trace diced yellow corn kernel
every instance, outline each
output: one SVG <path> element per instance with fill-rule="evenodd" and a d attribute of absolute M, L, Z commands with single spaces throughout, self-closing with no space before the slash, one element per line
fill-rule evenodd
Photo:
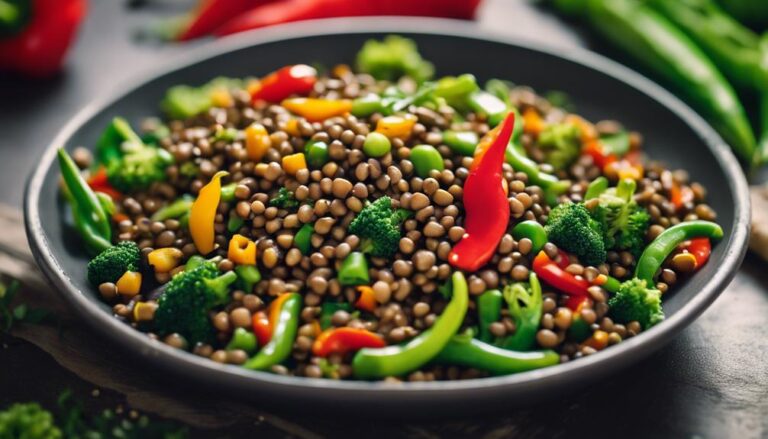
<path fill-rule="evenodd" d="M 305 156 L 302 152 L 282 157 L 282 167 L 285 172 L 291 175 L 296 175 L 297 172 L 302 169 L 306 169 L 307 167 Z"/>

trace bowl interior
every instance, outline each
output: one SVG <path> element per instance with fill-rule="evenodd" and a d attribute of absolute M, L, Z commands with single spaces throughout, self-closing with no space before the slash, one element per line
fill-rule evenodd
<path fill-rule="evenodd" d="M 576 61 L 577 55 L 556 54 L 527 46 L 457 35 L 453 26 L 437 26 L 437 30 L 449 35 L 437 35 L 434 25 L 412 24 L 409 32 L 398 32 L 415 39 L 424 57 L 434 63 L 439 76 L 472 72 L 482 82 L 491 78 L 500 78 L 531 86 L 539 92 L 562 91 L 568 95 L 578 113 L 592 120 L 615 119 L 644 136 L 644 152 L 674 168 L 682 168 L 708 189 L 708 201 L 718 214 L 717 220 L 726 232 L 723 241 L 714 247 L 710 263 L 664 299 L 664 307 L 670 321 L 703 291 L 709 291 L 705 302 L 678 319 L 677 329 L 694 318 L 716 295 L 731 276 L 719 272 L 723 270 L 735 271 L 743 255 L 745 236 L 743 228 L 748 215 L 744 179 L 733 158 L 716 135 L 684 106 L 644 79 L 594 55 L 580 52 L 580 60 L 593 60 L 586 64 Z M 92 147 L 101 132 L 112 117 L 120 115 L 137 125 L 143 117 L 159 115 L 158 105 L 168 87 L 179 84 L 199 85 L 216 76 L 260 76 L 286 64 L 318 62 L 326 66 L 342 63 L 353 63 L 356 52 L 367 39 L 391 32 L 363 32 L 371 23 L 349 33 L 294 37 L 278 41 L 264 41 L 259 45 L 230 44 L 231 51 L 222 52 L 214 46 L 206 49 L 201 58 L 174 71 L 154 77 L 103 106 L 95 106 L 67 127 L 51 148 L 63 146 L 70 150 L 78 146 Z M 58 171 L 50 149 L 43 159 L 29 187 L 27 212 L 32 245 L 46 271 L 66 294 L 90 301 L 108 315 L 111 311 L 85 279 L 86 256 L 75 233 L 67 226 L 66 209 L 57 194 Z M 526 381 L 523 374 L 514 379 L 519 383 Z M 595 363 L 606 353 L 594 356 Z M 637 337 L 636 344 L 642 344 L 642 337 Z M 716 277 L 720 285 L 711 285 Z M 392 29 L 401 31 L 402 25 Z"/>

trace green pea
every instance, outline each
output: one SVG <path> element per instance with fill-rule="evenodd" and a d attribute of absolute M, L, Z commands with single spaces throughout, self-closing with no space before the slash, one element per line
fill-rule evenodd
<path fill-rule="evenodd" d="M 524 238 L 530 239 L 533 245 L 531 250 L 532 254 L 537 254 L 543 247 L 547 243 L 548 239 L 545 229 L 541 224 L 533 220 L 528 220 L 519 223 L 513 228 L 512 233 L 513 238 L 518 241 Z"/>
<path fill-rule="evenodd" d="M 315 141 L 308 143 L 305 149 L 308 165 L 313 168 L 318 169 L 327 163 L 329 159 L 328 146 L 324 141 Z"/>
<path fill-rule="evenodd" d="M 418 176 L 425 178 L 429 176 L 430 171 L 434 170 L 443 171 L 444 169 L 444 164 L 443 159 L 439 152 L 432 145 L 419 145 L 411 149 L 410 159 L 413 164 L 416 172 Z"/>
<path fill-rule="evenodd" d="M 367 135 L 363 145 L 363 150 L 366 155 L 370 157 L 377 158 L 385 156 L 391 149 L 391 141 L 384 135 L 377 132 L 372 132 Z"/>
<path fill-rule="evenodd" d="M 479 140 L 477 133 L 470 131 L 454 131 L 448 130 L 443 133 L 443 142 L 452 149 L 455 153 L 466 156 L 473 156 Z"/>

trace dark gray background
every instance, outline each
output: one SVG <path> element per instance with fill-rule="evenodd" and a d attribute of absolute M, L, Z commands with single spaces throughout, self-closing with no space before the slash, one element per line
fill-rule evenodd
<path fill-rule="evenodd" d="M 768 338 L 765 324 L 768 319 L 768 279 L 764 264 L 750 255 L 734 281 L 710 309 L 671 344 L 648 359 L 583 392 L 550 403 L 482 418 L 403 425 L 391 422 L 374 426 L 380 434 L 417 437 L 462 436 L 505 437 L 516 434 L 527 437 L 579 436 L 588 434 L 645 437 L 758 437 L 768 435 Z M 51 137 L 82 106 L 115 86 L 185 50 L 185 46 L 164 45 L 136 38 L 137 31 L 184 8 L 185 1 L 157 0 L 131 10 L 124 1 L 94 0 L 64 74 L 48 82 L 30 82 L 0 75 L 0 202 L 20 206 L 24 180 Z M 88 385 L 59 367 L 45 354 L 30 345 L 0 350 L 0 407 L 11 400 L 52 399 L 64 385 L 87 390 Z M 483 28 L 567 47 L 587 46 L 605 54 L 615 55 L 551 15 L 520 0 L 487 0 L 478 17 Z M 363 420 L 291 419 L 319 436 L 369 435 L 372 426 Z M 244 432 L 269 436 L 288 435 L 269 426 L 246 423 L 235 426 L 229 434 L 240 435 Z M 104 405 L 119 399 L 119 394 L 101 400 Z"/>

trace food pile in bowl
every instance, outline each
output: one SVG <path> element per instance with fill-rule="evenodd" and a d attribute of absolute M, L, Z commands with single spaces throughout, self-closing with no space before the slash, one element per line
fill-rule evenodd
<path fill-rule="evenodd" d="M 353 68 L 340 64 L 323 73 L 308 65 L 288 65 L 260 79 L 217 78 L 199 87 L 180 85 L 169 89 L 161 104 L 166 119 L 148 118 L 138 130 L 116 117 L 90 149 L 59 150 L 63 195 L 71 214 L 67 219 L 93 257 L 83 273 L 120 319 L 162 343 L 220 363 L 279 374 L 317 378 L 407 381 L 452 380 L 511 374 L 577 360 L 633 337 L 663 320 L 662 298 L 708 261 L 712 246 L 724 234 L 706 200 L 706 191 L 682 170 L 671 170 L 642 156 L 642 137 L 613 121 L 590 122 L 571 111 L 563 95 L 539 96 L 529 88 L 493 78 L 481 86 L 472 74 L 434 78 L 434 70 L 409 39 L 393 36 L 365 43 Z"/>

